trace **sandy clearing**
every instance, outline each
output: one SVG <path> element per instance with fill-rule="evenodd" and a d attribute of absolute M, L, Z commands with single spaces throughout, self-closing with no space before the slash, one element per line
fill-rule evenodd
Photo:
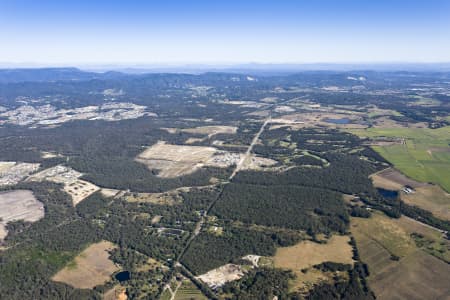
<path fill-rule="evenodd" d="M 82 201 L 100 189 L 99 187 L 87 181 L 79 179 L 83 174 L 69 167 L 61 165 L 57 165 L 57 166 L 50 168 L 44 170 L 29 177 L 27 180 L 32 181 L 43 181 L 45 180 L 57 183 L 61 183 L 64 185 L 63 190 L 71 196 L 74 207 L 75 206 Z"/>
<path fill-rule="evenodd" d="M 234 134 L 236 133 L 238 128 L 233 126 L 221 126 L 217 125 L 215 126 L 204 126 L 192 128 L 181 129 L 182 132 L 184 132 L 196 134 L 201 134 L 206 135 L 209 137 L 211 137 L 217 134 Z"/>
<path fill-rule="evenodd" d="M 120 191 L 120 190 L 104 188 L 103 187 L 100 191 L 103 196 L 106 197 L 115 197 Z"/>
<path fill-rule="evenodd" d="M 64 191 L 68 193 L 72 198 L 73 204 L 75 206 L 82 201 L 100 189 L 99 187 L 89 182 L 82 180 L 77 180 L 71 183 L 66 183 L 64 186 Z"/>
<path fill-rule="evenodd" d="M 136 161 L 144 164 L 151 169 L 159 170 L 158 177 L 171 178 L 192 173 L 198 169 L 206 166 L 223 168 L 240 164 L 240 169 L 261 169 L 265 167 L 269 167 L 278 163 L 271 159 L 256 156 L 249 153 L 238 153 L 219 150 L 213 147 L 209 147 L 182 145 L 173 145 L 163 142 L 160 142 L 150 147 L 136 157 Z"/>
<path fill-rule="evenodd" d="M 13 190 L 15 191 L 0 192 L 0 242 L 7 236 L 6 226 L 8 222 L 21 220 L 31 222 L 35 222 L 44 217 L 44 205 L 36 199 L 32 192 L 27 190 Z"/>
<path fill-rule="evenodd" d="M 245 273 L 244 269 L 240 265 L 232 264 L 226 264 L 226 265 L 219 267 L 197 277 L 196 278 L 204 282 L 209 286 L 213 288 L 219 287 L 223 285 L 227 282 L 237 280 L 243 277 Z"/>

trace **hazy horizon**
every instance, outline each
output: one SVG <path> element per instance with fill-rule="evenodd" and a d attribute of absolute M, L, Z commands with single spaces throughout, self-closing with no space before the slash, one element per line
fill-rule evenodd
<path fill-rule="evenodd" d="M 340 1 L 323 0 L 317 1 L 285 1 L 281 2 L 259 1 L 197 1 L 189 2 L 174 0 L 154 4 L 146 1 L 63 1 L 47 0 L 41 1 L 19 0 L 0 2 L 0 9 L 0 61 L 6 64 L 55 65 L 120 65 L 215 64 L 234 65 L 255 62 L 263 64 L 299 64 L 322 63 L 350 64 L 359 63 L 431 63 L 450 62 L 450 39 L 447 32 L 450 27 L 450 2 L 441 0 L 427 1 L 384 0 L 371 2 L 350 0 Z"/>

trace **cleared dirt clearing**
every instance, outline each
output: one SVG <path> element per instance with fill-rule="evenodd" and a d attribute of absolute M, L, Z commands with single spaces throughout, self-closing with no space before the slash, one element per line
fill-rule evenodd
<path fill-rule="evenodd" d="M 52 280 L 65 283 L 77 288 L 88 288 L 90 289 L 107 281 L 113 273 L 120 269 L 109 258 L 109 251 L 115 248 L 115 247 L 112 243 L 105 241 L 90 245 L 87 249 L 86 249 L 64 268 L 55 275 Z"/>
<path fill-rule="evenodd" d="M 14 185 L 22 180 L 31 173 L 37 171 L 39 167 L 39 164 L 29 163 L 22 163 L 10 162 L 0 161 L 0 186 L 5 185 Z"/>
<path fill-rule="evenodd" d="M 204 282 L 209 286 L 213 288 L 219 287 L 223 285 L 227 282 L 237 280 L 243 277 L 246 271 L 239 265 L 233 264 L 226 264 L 226 265 L 219 267 L 197 277 L 196 278 Z"/>
<path fill-rule="evenodd" d="M 192 173 L 204 165 L 208 159 L 212 157 L 217 150 L 215 148 L 211 147 L 191 146 L 166 144 L 165 142 L 159 142 L 148 148 L 136 157 L 136 161 L 137 161 L 146 165 L 151 169 L 155 169 L 160 170 L 158 176 L 167 178 L 180 176 Z"/>
<path fill-rule="evenodd" d="M 69 167 L 60 165 L 44 170 L 29 177 L 27 180 L 34 181 L 43 181 L 45 180 L 53 182 L 65 184 L 63 190 L 69 194 L 72 198 L 73 203 L 74 207 L 76 205 L 89 196 L 100 189 L 99 187 L 89 182 L 79 179 L 83 174 Z"/>
<path fill-rule="evenodd" d="M 31 222 L 35 222 L 44 217 L 44 205 L 36 199 L 31 191 L 25 190 L 14 190 L 16 191 L 0 192 L 0 243 L 7 235 L 6 225 L 8 222 L 21 220 Z"/>
<path fill-rule="evenodd" d="M 181 129 L 182 132 L 186 132 L 196 134 L 203 134 L 209 136 L 207 137 L 211 137 L 217 134 L 235 134 L 237 131 L 237 127 L 231 126 L 200 126 L 202 127 L 189 128 L 185 129 Z"/>

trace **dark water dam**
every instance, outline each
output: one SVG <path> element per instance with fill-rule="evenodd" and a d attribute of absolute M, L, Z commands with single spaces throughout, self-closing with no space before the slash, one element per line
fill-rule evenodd
<path fill-rule="evenodd" d="M 377 191 L 384 197 L 390 199 L 394 199 L 398 197 L 398 193 L 397 191 L 393 191 L 380 188 L 377 188 Z"/>
<path fill-rule="evenodd" d="M 117 273 L 115 276 L 115 277 L 119 282 L 123 282 L 129 280 L 131 277 L 131 275 L 129 271 L 124 271 Z"/>

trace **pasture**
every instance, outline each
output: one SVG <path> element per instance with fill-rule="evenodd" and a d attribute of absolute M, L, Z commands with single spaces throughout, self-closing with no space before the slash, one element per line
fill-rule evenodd
<path fill-rule="evenodd" d="M 416 188 L 429 185 L 425 183 L 418 182 L 407 177 L 403 174 L 396 170 L 392 168 L 388 168 L 373 174 L 370 177 L 375 187 L 377 187 L 389 190 L 400 190 L 407 185 Z"/>
<path fill-rule="evenodd" d="M 310 267 L 325 262 L 334 262 L 346 264 L 353 264 L 352 253 L 352 248 L 349 243 L 349 236 L 340 236 L 334 235 L 325 244 L 321 244 L 310 241 L 302 241 L 294 246 L 278 248 L 273 259 L 273 263 L 274 267 L 292 270 L 295 274 L 296 278 L 292 284 L 292 290 L 302 290 L 309 288 L 320 281 L 328 279 L 328 276 L 322 272 Z M 300 271 L 303 269 L 309 269 L 306 273 Z"/>
<path fill-rule="evenodd" d="M 450 221 L 450 195 L 444 191 L 439 186 L 433 185 L 426 186 L 415 188 L 415 193 L 406 194 L 401 192 L 401 198 L 404 202 L 408 204 L 417 206 L 430 212 L 437 217 L 443 219 Z"/>
<path fill-rule="evenodd" d="M 438 233 L 429 233 L 431 229 L 413 220 L 403 217 L 399 219 L 391 219 L 381 213 L 375 212 L 370 219 L 352 218 L 351 225 L 351 231 L 356 241 L 360 256 L 362 261 L 368 264 L 370 275 L 368 279 L 371 287 L 378 299 L 443 299 L 450 295 L 450 287 L 448 283 L 450 279 L 450 265 L 422 250 L 415 242 L 411 236 L 412 232 L 421 232 L 427 236 Z"/>
<path fill-rule="evenodd" d="M 403 140 L 403 143 L 383 146 L 372 146 L 374 150 L 381 154 L 384 158 L 390 162 L 399 170 L 407 176 L 418 181 L 425 182 L 430 182 L 438 184 L 449 193 L 450 189 L 450 126 L 437 129 L 419 128 L 370 128 L 366 129 L 348 130 L 352 133 L 362 137 L 367 137 L 372 139 L 387 138 L 398 138 Z"/>
<path fill-rule="evenodd" d="M 65 283 L 74 287 L 77 288 L 91 289 L 96 286 L 104 283 L 109 280 L 111 275 L 120 269 L 109 258 L 109 251 L 115 248 L 115 245 L 107 241 L 103 241 L 92 245 L 87 248 L 65 267 L 52 277 L 52 280 Z"/>

